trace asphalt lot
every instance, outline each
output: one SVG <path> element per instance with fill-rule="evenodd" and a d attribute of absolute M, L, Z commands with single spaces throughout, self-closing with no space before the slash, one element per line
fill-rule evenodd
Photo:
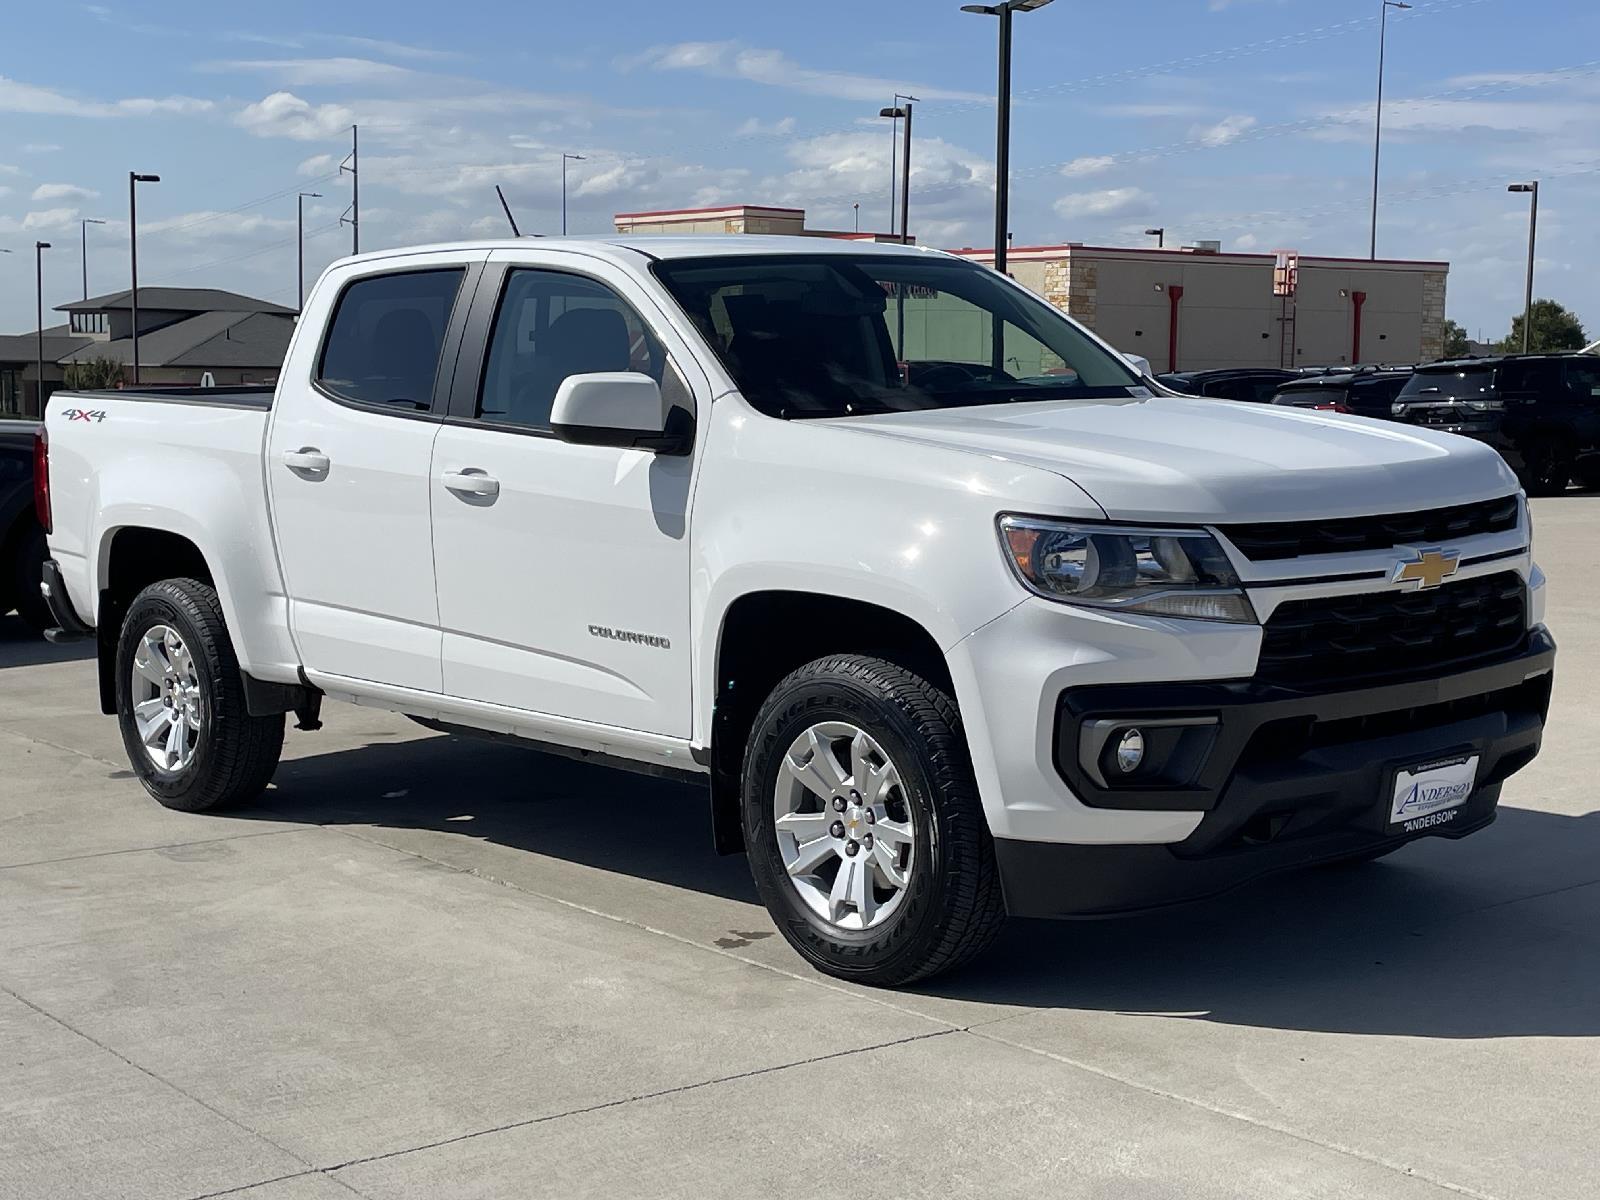
<path fill-rule="evenodd" d="M 286 761 L 260 808 L 221 818 L 163 811 L 129 777 L 114 721 L 96 713 L 92 663 L 78 653 L 24 640 L 14 620 L 0 620 L 0 1198 L 377 1198 L 884 1195 L 1107 1197 L 1594 1197 L 1600 1190 L 1600 828 L 1593 783 L 1600 760 L 1600 615 L 1594 609 L 1600 497 L 1571 496 L 1535 503 L 1538 556 L 1552 578 L 1550 622 L 1561 645 L 1554 717 L 1540 761 L 1508 784 L 1500 822 L 1472 840 L 1417 844 L 1379 865 L 1293 876 L 1167 915 L 1093 924 L 1013 923 L 996 949 L 973 968 L 912 993 L 846 988 L 807 971 L 774 933 L 740 860 L 714 857 L 699 796 L 677 786 L 547 758 L 515 747 L 435 736 L 396 716 L 333 704 L 320 734 L 290 733 Z"/>

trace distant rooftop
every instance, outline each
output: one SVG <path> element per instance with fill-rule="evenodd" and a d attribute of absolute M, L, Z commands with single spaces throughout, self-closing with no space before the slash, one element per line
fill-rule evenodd
<path fill-rule="evenodd" d="M 295 309 L 225 290 L 206 288 L 181 288 L 141 285 L 139 292 L 140 309 L 155 311 L 270 313 L 293 316 Z M 55 311 L 76 312 L 131 309 L 131 290 L 123 290 L 58 306 Z"/>

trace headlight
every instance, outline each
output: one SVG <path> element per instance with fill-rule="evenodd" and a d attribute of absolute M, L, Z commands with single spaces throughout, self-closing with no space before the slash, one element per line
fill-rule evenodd
<path fill-rule="evenodd" d="M 998 526 L 1005 555 L 1022 584 L 1035 593 L 1053 601 L 1155 615 L 1255 624 L 1256 617 L 1234 569 L 1214 537 L 1200 530 L 1141 528 L 1080 524 L 1016 516 L 1001 516 Z"/>
<path fill-rule="evenodd" d="M 1505 406 L 1503 401 L 1496 400 L 1470 399 L 1462 402 L 1465 408 L 1474 411 L 1503 411 Z"/>

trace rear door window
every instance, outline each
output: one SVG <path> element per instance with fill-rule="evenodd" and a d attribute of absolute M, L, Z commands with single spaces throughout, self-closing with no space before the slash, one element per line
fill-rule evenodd
<path fill-rule="evenodd" d="M 371 276 L 352 282 L 339 298 L 320 359 L 315 382 L 334 397 L 351 402 L 406 411 L 428 411 L 432 406 L 444 337 L 464 271 L 462 267 Z"/>

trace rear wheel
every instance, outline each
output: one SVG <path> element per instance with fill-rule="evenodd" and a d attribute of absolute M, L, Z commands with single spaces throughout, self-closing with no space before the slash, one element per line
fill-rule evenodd
<path fill-rule="evenodd" d="M 757 888 L 783 935 L 804 958 L 827 974 L 861 983 L 891 986 L 913 982 L 955 967 L 979 953 L 998 931 L 1005 918 L 993 846 L 978 798 L 956 706 L 944 691 L 903 667 L 869 657 L 837 654 L 806 665 L 779 682 L 755 719 L 745 759 L 742 806 L 746 841 Z"/>
<path fill-rule="evenodd" d="M 125 618 L 116 655 L 117 704 L 119 724 L 132 768 L 147 790 L 164 806 L 193 813 L 250 802 L 265 789 L 279 761 L 285 716 L 253 717 L 247 712 L 240 673 L 215 591 L 208 585 L 190 578 L 153 583 L 135 598 Z"/>
<path fill-rule="evenodd" d="M 1527 493 L 1534 496 L 1552 496 L 1565 491 L 1571 478 L 1572 466 L 1570 461 L 1558 447 L 1550 443 L 1537 443 L 1527 448 L 1524 457 L 1524 464 L 1519 476 Z"/>

